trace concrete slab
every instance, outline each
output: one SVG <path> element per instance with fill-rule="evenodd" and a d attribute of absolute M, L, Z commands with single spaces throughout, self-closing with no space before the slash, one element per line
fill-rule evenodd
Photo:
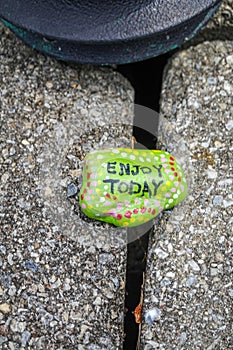
<path fill-rule="evenodd" d="M 171 212 L 163 215 L 154 229 L 154 236 L 150 239 L 145 287 L 145 298 L 143 306 L 143 319 L 141 341 L 141 350 L 158 349 L 188 349 L 229 350 L 233 348 L 232 335 L 232 308 L 233 286 L 232 282 L 233 256 L 233 206 L 232 189 L 233 111 L 232 107 L 233 97 L 233 41 L 212 41 L 179 52 L 169 62 L 164 79 L 161 103 L 161 114 L 167 121 L 163 129 L 163 142 L 170 151 L 179 149 L 185 145 L 184 150 L 185 158 L 188 154 L 187 174 L 190 185 L 190 192 L 186 201 Z"/>
<path fill-rule="evenodd" d="M 0 90 L 1 102 L 0 194 L 0 349 L 7 349 L 102 349 L 121 349 L 123 340 L 124 296 L 126 253 L 126 232 L 122 229 L 118 229 L 86 219 L 80 214 L 76 199 L 67 199 L 67 188 L 71 191 L 70 183 L 75 186 L 82 160 L 87 152 L 96 148 L 119 145 L 130 144 L 133 113 L 133 92 L 128 82 L 111 68 L 96 68 L 89 66 L 73 66 L 58 62 L 35 52 L 27 47 L 6 29 L 0 26 Z"/>
<path fill-rule="evenodd" d="M 233 4 L 232 0 L 223 0 L 218 11 L 211 19 L 206 26 L 202 29 L 198 35 L 194 37 L 191 41 L 187 43 L 186 47 L 193 46 L 204 41 L 209 40 L 207 41 L 214 40 L 232 40 L 233 32 Z"/>

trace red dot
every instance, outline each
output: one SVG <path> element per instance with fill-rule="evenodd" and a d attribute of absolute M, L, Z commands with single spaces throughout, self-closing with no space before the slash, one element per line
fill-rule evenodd
<path fill-rule="evenodd" d="M 179 176 L 178 181 L 179 182 L 181 182 L 181 178 Z"/>
<path fill-rule="evenodd" d="M 174 162 L 172 162 L 168 163 L 172 166 L 174 166 Z"/>
<path fill-rule="evenodd" d="M 171 170 L 174 171 L 175 171 L 175 168 L 172 167 Z"/>
<path fill-rule="evenodd" d="M 88 165 L 87 164 L 85 168 L 88 169 Z"/>
<path fill-rule="evenodd" d="M 113 196 L 113 200 L 117 200 L 117 197 L 115 196 Z"/>
<path fill-rule="evenodd" d="M 151 208 L 148 208 L 148 212 L 151 212 Z"/>
<path fill-rule="evenodd" d="M 130 211 L 126 211 L 124 215 L 126 218 L 131 218 L 131 216 L 132 212 Z"/>
<path fill-rule="evenodd" d="M 178 175 L 178 173 L 176 172 L 174 172 L 174 176 L 177 177 Z"/>
<path fill-rule="evenodd" d="M 138 214 L 138 209 L 134 209 L 133 212 L 134 214 Z"/>
<path fill-rule="evenodd" d="M 122 219 L 122 215 L 120 214 L 118 214 L 117 217 L 118 220 L 121 220 Z"/>
<path fill-rule="evenodd" d="M 87 179 L 90 179 L 91 173 L 87 173 Z"/>
<path fill-rule="evenodd" d="M 87 193 L 87 189 L 85 187 L 84 192 L 85 193 Z"/>
<path fill-rule="evenodd" d="M 107 198 L 110 198 L 110 194 L 108 192 L 106 195 Z"/>
<path fill-rule="evenodd" d="M 170 160 L 173 161 L 175 160 L 174 157 L 170 157 Z"/>
<path fill-rule="evenodd" d="M 81 195 L 81 200 L 85 199 L 84 198 L 84 195 L 82 193 Z"/>
<path fill-rule="evenodd" d="M 90 187 L 90 182 L 89 183 L 88 181 L 87 186 Z"/>
<path fill-rule="evenodd" d="M 141 213 L 145 213 L 146 212 L 146 208 L 144 207 L 141 208 Z"/>
<path fill-rule="evenodd" d="M 151 213 L 153 216 L 156 212 L 156 210 L 154 208 Z"/>

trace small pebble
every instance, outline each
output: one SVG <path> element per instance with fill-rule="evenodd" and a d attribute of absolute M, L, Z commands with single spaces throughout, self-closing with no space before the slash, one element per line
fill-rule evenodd
<path fill-rule="evenodd" d="M 233 65 L 233 55 L 228 55 L 226 58 L 227 63 Z"/>
<path fill-rule="evenodd" d="M 161 287 L 165 287 L 171 284 L 171 282 L 169 278 L 165 277 L 160 283 Z"/>
<path fill-rule="evenodd" d="M 198 264 L 193 260 L 192 260 L 188 262 L 190 263 L 189 264 L 192 269 L 197 272 L 200 271 L 200 268 Z"/>
<path fill-rule="evenodd" d="M 0 312 L 1 312 L 5 314 L 9 313 L 10 311 L 10 305 L 6 303 L 2 303 L 4 304 L 0 304 Z"/>
<path fill-rule="evenodd" d="M 99 307 L 102 303 L 102 301 L 100 297 L 98 297 L 94 300 L 93 304 L 95 305 L 99 305 Z"/>
<path fill-rule="evenodd" d="M 46 82 L 46 87 L 49 89 L 53 88 L 53 82 L 49 81 Z"/>
<path fill-rule="evenodd" d="M 11 267 L 14 263 L 13 258 L 14 257 L 12 253 L 9 253 L 7 257 L 7 260 L 10 266 L 11 264 Z"/>
<path fill-rule="evenodd" d="M 113 254 L 109 253 L 110 254 L 106 253 L 101 253 L 99 256 L 99 264 L 104 264 L 102 265 L 112 263 L 114 261 L 114 257 Z"/>
<path fill-rule="evenodd" d="M 30 260 L 26 260 L 25 263 L 25 268 L 28 269 L 29 269 L 34 272 L 38 272 L 40 268 L 39 267 L 39 266 L 32 261 Z"/>
<path fill-rule="evenodd" d="M 57 287 L 58 289 L 61 284 L 61 281 L 59 277 L 55 282 L 51 284 L 51 288 L 56 289 Z"/>
<path fill-rule="evenodd" d="M 180 335 L 180 345 L 182 345 L 186 342 L 187 338 L 187 333 L 186 332 L 182 332 Z"/>
<path fill-rule="evenodd" d="M 196 283 L 197 277 L 195 276 L 190 276 L 186 281 L 186 286 L 189 287 L 190 287 Z"/>
<path fill-rule="evenodd" d="M 67 187 L 67 197 L 69 198 L 75 196 L 78 192 L 78 188 L 74 183 L 70 183 Z"/>
<path fill-rule="evenodd" d="M 233 127 L 233 120 L 230 120 L 226 125 L 227 130 L 230 131 Z"/>
<path fill-rule="evenodd" d="M 30 144 L 25 138 L 23 141 L 22 139 L 22 143 L 24 146 L 28 146 Z"/>
<path fill-rule="evenodd" d="M 210 268 L 210 274 L 211 276 L 215 276 L 218 275 L 218 269 L 216 268 L 212 268 L 214 267 Z"/>
<path fill-rule="evenodd" d="M 31 336 L 31 332 L 30 332 L 26 330 L 26 332 L 25 330 L 22 334 L 21 342 L 21 346 L 22 348 L 26 347 L 27 344 Z"/>
<path fill-rule="evenodd" d="M 214 206 L 218 206 L 222 204 L 223 198 L 221 195 L 218 195 L 214 197 L 213 200 L 213 204 Z"/>
<path fill-rule="evenodd" d="M 31 106 L 25 105 L 23 108 L 24 111 L 27 112 L 32 112 L 32 110 Z"/>
<path fill-rule="evenodd" d="M 209 179 L 213 179 L 217 178 L 218 174 L 214 169 L 210 168 L 211 169 L 207 170 L 207 175 Z"/>
<path fill-rule="evenodd" d="M 161 317 L 161 312 L 158 308 L 154 307 L 154 308 L 147 310 L 145 314 L 145 318 L 146 322 L 150 325 L 153 325 L 154 322 L 159 320 Z"/>
<path fill-rule="evenodd" d="M 207 82 L 207 83 L 212 85 L 216 85 L 217 81 L 218 80 L 214 77 L 208 77 Z"/>

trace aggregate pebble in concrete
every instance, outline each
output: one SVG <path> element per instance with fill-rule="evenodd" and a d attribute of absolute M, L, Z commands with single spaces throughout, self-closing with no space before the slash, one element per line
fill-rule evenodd
<path fill-rule="evenodd" d="M 232 155 L 233 147 L 233 41 L 207 42 L 180 52 L 171 59 L 164 78 L 161 105 L 162 116 L 166 118 L 168 127 L 165 136 L 166 147 L 171 151 L 185 142 L 189 156 L 188 165 L 188 178 L 190 185 L 190 192 L 186 201 L 171 212 L 163 215 L 158 225 L 156 225 L 149 246 L 147 273 L 145 285 L 145 300 L 143 306 L 143 319 L 141 342 L 141 349 L 146 350 L 156 349 L 167 350 L 175 349 L 200 350 L 229 350 L 233 348 L 232 331 L 232 309 L 233 285 L 232 281 L 233 265 L 233 190 L 233 159 Z M 173 135 L 179 136 L 174 143 Z M 152 317 L 157 319 L 149 325 Z M 148 310 L 155 310 L 148 314 Z"/>
<path fill-rule="evenodd" d="M 0 191 L 0 349 L 87 349 L 91 350 L 108 349 L 121 349 L 123 340 L 124 296 L 126 254 L 125 231 L 115 229 L 106 224 L 91 221 L 82 217 L 77 207 L 77 198 L 67 198 L 67 192 L 71 183 L 78 186 L 77 180 L 82 160 L 85 154 L 96 147 L 103 147 L 116 141 L 123 122 L 132 123 L 133 111 L 132 107 L 133 95 L 132 89 L 124 78 L 109 68 L 94 68 L 90 66 L 72 66 L 57 62 L 34 51 L 25 45 L 6 29 L 0 26 L 0 94 L 1 98 Z M 117 141 L 130 142 L 131 129 L 126 129 L 125 136 Z M 121 123 L 114 127 L 115 122 Z"/>

